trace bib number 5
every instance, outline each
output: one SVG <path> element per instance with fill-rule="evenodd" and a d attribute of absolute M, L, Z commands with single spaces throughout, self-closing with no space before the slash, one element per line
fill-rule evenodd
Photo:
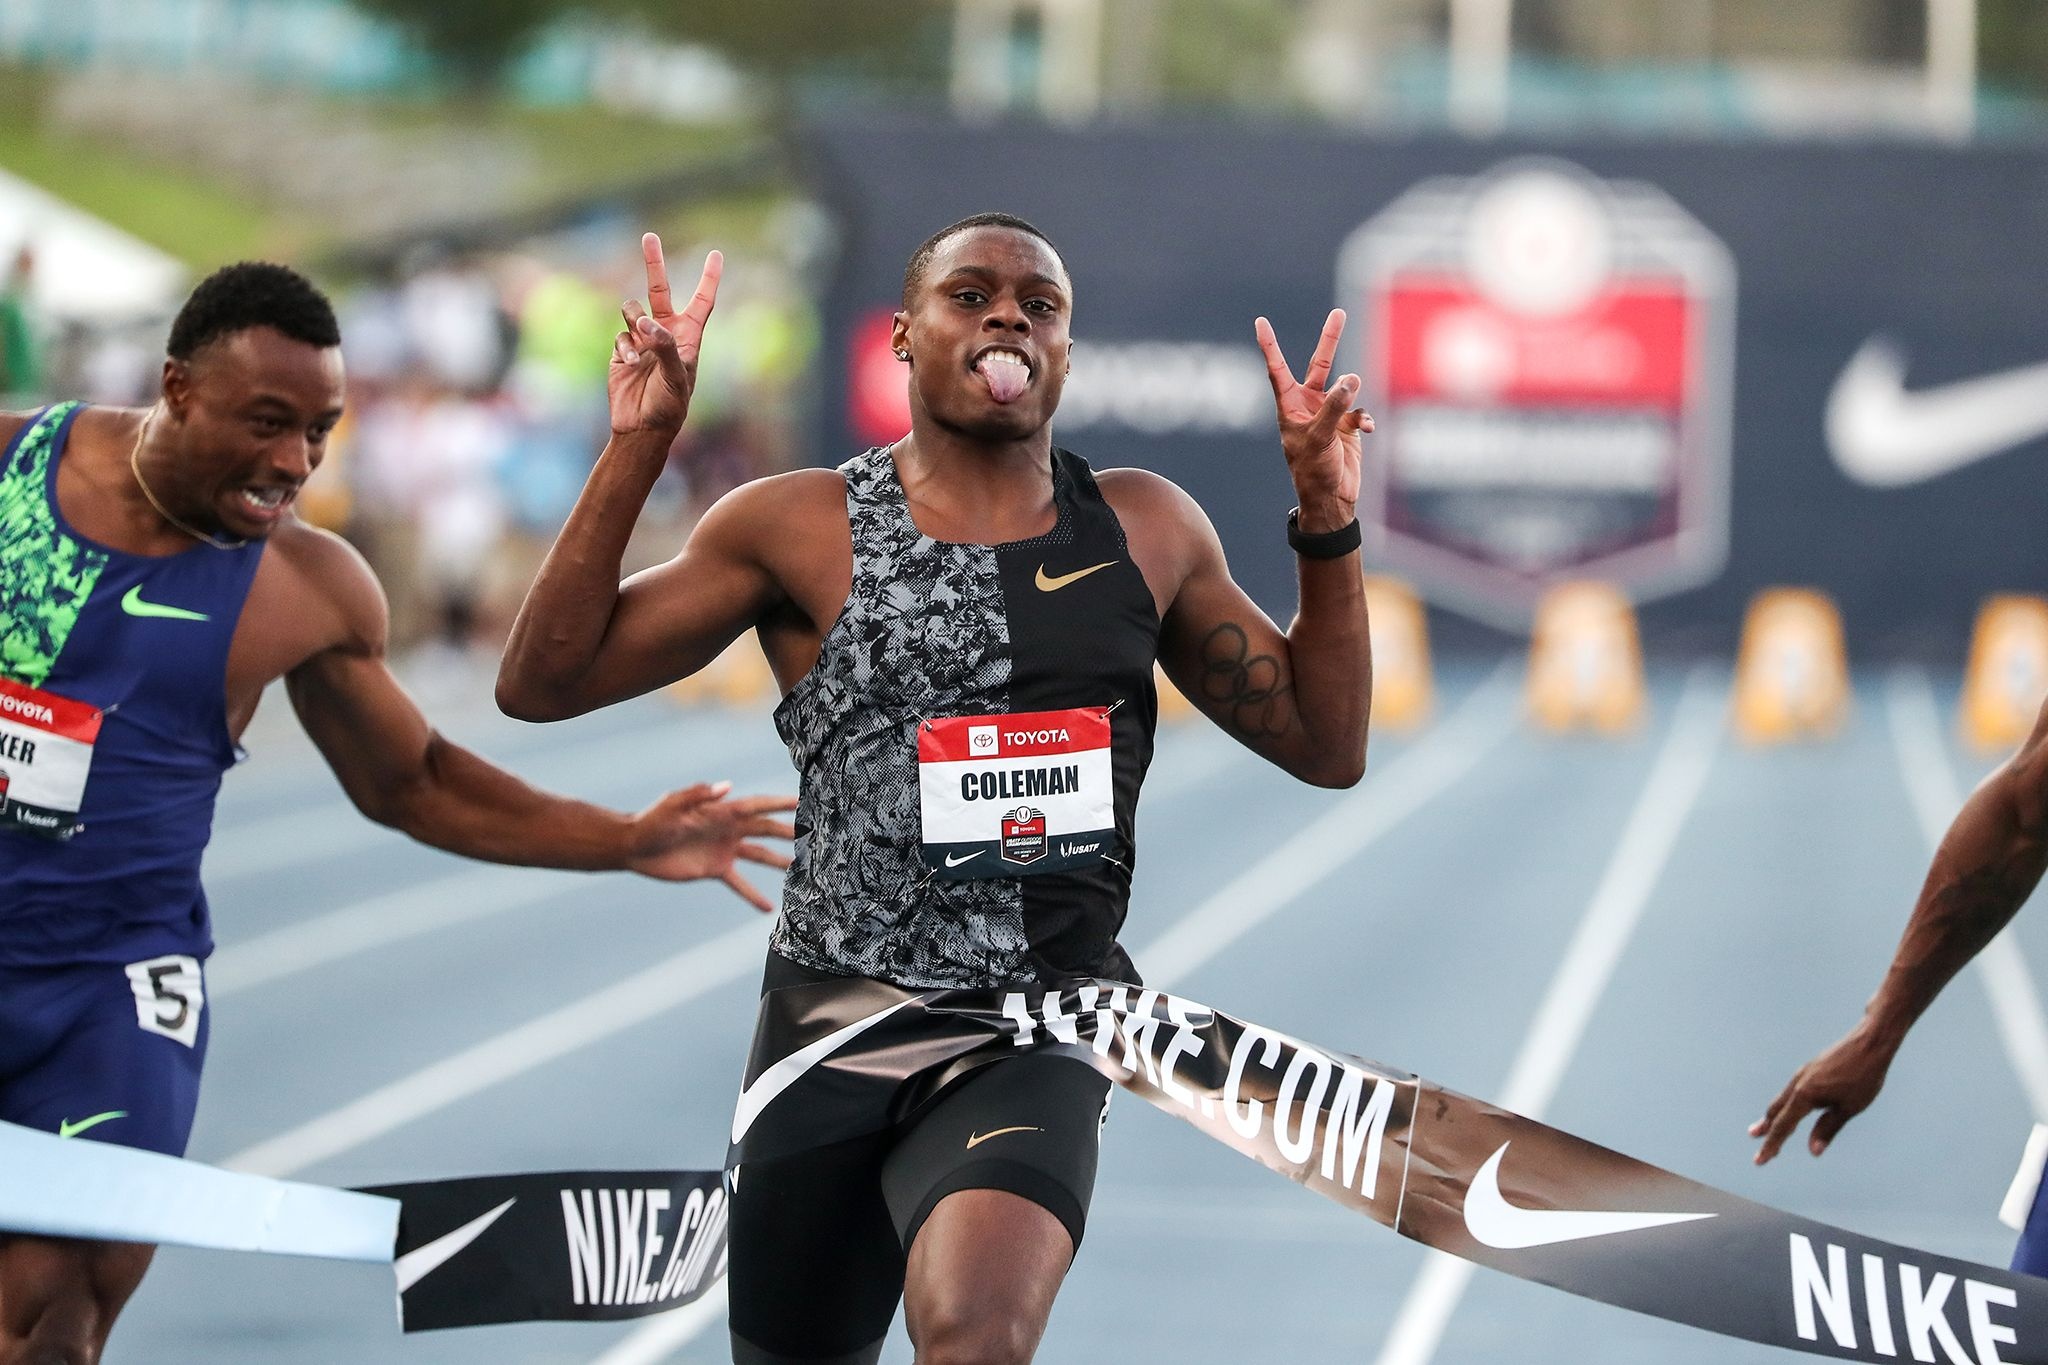
<path fill-rule="evenodd" d="M 195 1045 L 204 1002 L 204 985 L 199 961 L 186 955 L 168 955 L 127 965 L 125 969 L 135 997 L 138 1025 L 145 1031 L 169 1037 L 190 1048 Z"/>

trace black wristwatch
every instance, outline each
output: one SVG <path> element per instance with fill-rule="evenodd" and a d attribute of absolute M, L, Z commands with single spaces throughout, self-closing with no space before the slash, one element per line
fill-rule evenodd
<path fill-rule="evenodd" d="M 1362 544 L 1362 529 L 1356 517 L 1348 524 L 1335 530 L 1321 533 L 1305 533 L 1299 527 L 1299 507 L 1289 511 L 1287 522 L 1287 536 L 1290 547 L 1300 556 L 1311 559 L 1334 559 L 1341 558 L 1359 549 Z"/>

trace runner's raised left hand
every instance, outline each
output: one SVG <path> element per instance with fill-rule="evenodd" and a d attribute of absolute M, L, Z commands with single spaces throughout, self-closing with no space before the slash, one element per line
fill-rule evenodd
<path fill-rule="evenodd" d="M 1346 317 L 1342 309 L 1331 311 L 1303 378 L 1297 382 L 1267 318 L 1256 318 L 1255 330 L 1275 395 L 1282 445 L 1300 503 L 1302 529 L 1313 533 L 1337 529 L 1353 520 L 1361 482 L 1362 434 L 1374 430 L 1372 417 L 1350 405 L 1362 389 L 1356 374 L 1346 374 L 1326 389 Z"/>

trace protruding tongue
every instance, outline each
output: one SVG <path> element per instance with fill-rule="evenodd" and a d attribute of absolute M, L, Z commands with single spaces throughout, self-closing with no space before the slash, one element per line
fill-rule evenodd
<path fill-rule="evenodd" d="M 985 356 L 976 366 L 976 370 L 988 384 L 992 398 L 999 403 L 1006 404 L 1012 402 L 1024 392 L 1029 380 L 1029 371 L 1025 366 Z"/>

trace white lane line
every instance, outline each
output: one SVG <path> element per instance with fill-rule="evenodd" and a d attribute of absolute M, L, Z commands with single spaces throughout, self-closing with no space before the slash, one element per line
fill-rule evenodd
<path fill-rule="evenodd" d="M 271 873 L 369 848 L 393 834 L 359 815 L 339 792 L 317 805 L 238 823 L 220 831 L 205 856 L 202 871 L 206 882 Z M 553 790 L 620 790 L 633 783 L 651 780 L 656 771 L 679 784 L 723 777 L 716 769 L 759 747 L 758 738 L 742 727 L 726 726 L 712 731 L 707 743 L 701 731 L 627 732 L 578 748 L 561 765 L 549 767 L 548 786 Z M 558 748 L 523 756 L 532 765 L 570 747 L 566 744 Z"/>
<path fill-rule="evenodd" d="M 1562 959 L 1509 1074 L 1499 1105 L 1529 1118 L 1540 1118 L 1554 1095 L 1675 846 L 1711 768 L 1724 722 L 1723 688 L 1715 670 L 1701 668 L 1689 677 L 1669 732 L 1597 888 Z M 1377 1365 L 1423 1365 L 1431 1359 L 1475 1267 L 1473 1263 L 1432 1251 L 1414 1283 L 1378 1357 Z"/>
<path fill-rule="evenodd" d="M 1227 769 L 1253 757 L 1250 751 L 1233 739 L 1211 728 L 1200 738 L 1175 738 L 1160 746 L 1146 777 L 1145 788 L 1155 801 L 1161 796 L 1172 796 L 1184 790 L 1206 784 Z"/>
<path fill-rule="evenodd" d="M 701 1298 L 684 1307 L 659 1314 L 648 1324 L 622 1339 L 593 1361 L 591 1365 L 655 1365 L 692 1340 L 707 1328 L 723 1320 L 726 1312 L 728 1287 L 726 1279 L 722 1277 Z"/>
<path fill-rule="evenodd" d="M 1887 710 L 1896 753 L 1911 803 L 1930 851 L 1936 848 L 1966 798 L 1946 752 L 1932 686 L 1922 671 L 1908 667 L 1895 670 L 1888 679 Z M 2009 928 L 1985 947 L 1975 959 L 2006 1055 L 2038 1121 L 2048 1122 L 2048 1012 L 2044 1012 L 2040 993 Z"/>
<path fill-rule="evenodd" d="M 568 891 L 590 875 L 548 869 L 469 866 L 442 877 L 377 896 L 218 949 L 206 966 L 207 991 L 216 999 L 380 947 L 503 912 L 537 904 Z"/>
<path fill-rule="evenodd" d="M 463 862 L 445 876 L 412 884 L 262 933 L 217 950 L 207 966 L 207 986 L 216 998 L 331 964 L 344 958 L 501 913 L 532 907 L 584 887 L 605 895 L 599 874 Z M 751 778 L 741 790 L 755 789 Z M 773 777 L 757 785 L 772 786 Z"/>
<path fill-rule="evenodd" d="M 1510 660 L 1481 683 L 1449 718 L 1381 769 L 1370 769 L 1366 780 L 1308 825 L 1204 900 L 1133 957 L 1148 984 L 1164 986 L 1178 982 L 1341 868 L 1419 809 L 1463 778 L 1519 721 L 1519 708 L 1512 703 L 1514 663 Z"/>
<path fill-rule="evenodd" d="M 275 1177 L 291 1176 L 482 1091 L 667 1012 L 758 969 L 767 936 L 767 917 L 762 916 L 619 982 L 422 1069 L 299 1126 L 238 1153 L 220 1164 L 230 1169 Z"/>

